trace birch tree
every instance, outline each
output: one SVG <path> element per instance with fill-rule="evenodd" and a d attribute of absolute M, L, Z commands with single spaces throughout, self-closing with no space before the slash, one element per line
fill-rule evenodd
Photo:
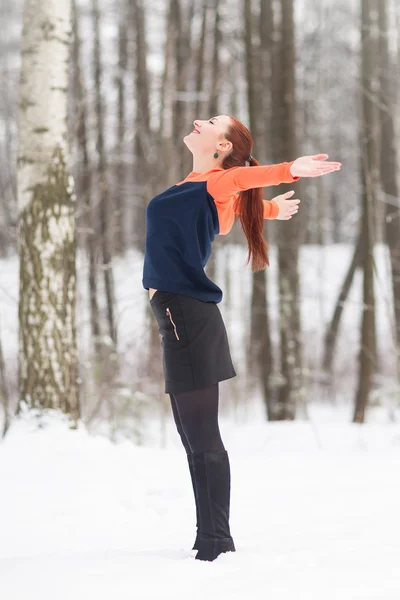
<path fill-rule="evenodd" d="M 67 130 L 67 80 L 68 52 L 71 30 L 71 0 L 25 0 L 21 52 L 22 57 L 19 95 L 18 183 L 18 223 L 20 266 L 19 283 L 19 412 L 23 400 L 30 407 L 60 409 L 75 419 L 79 417 L 78 380 L 75 314 L 76 284 L 75 258 L 76 240 L 74 225 L 74 203 L 73 182 L 66 163 L 68 153 Z"/>

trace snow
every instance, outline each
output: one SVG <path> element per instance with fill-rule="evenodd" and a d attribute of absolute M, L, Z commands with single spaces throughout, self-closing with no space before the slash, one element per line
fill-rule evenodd
<path fill-rule="evenodd" d="M 400 554 L 400 521 L 397 510 L 400 504 L 400 425 L 387 423 L 381 414 L 363 426 L 349 423 L 349 410 L 314 406 L 311 412 L 311 422 L 264 423 L 258 418 L 239 424 L 228 418 L 220 418 L 221 433 L 230 457 L 232 483 L 230 524 L 237 552 L 222 554 L 213 562 L 197 561 L 192 547 L 195 535 L 195 506 L 186 456 L 172 420 L 168 423 L 165 447 L 135 445 L 128 441 L 114 444 L 104 437 L 89 434 L 81 423 L 77 430 L 69 430 L 62 417 L 48 413 L 42 418 L 24 413 L 15 421 L 0 448 L 0 523 L 0 597 L 10 600 L 156 599 L 161 598 L 227 600 L 239 599 L 308 600 L 399 600 L 400 592 L 398 561 Z"/>
<path fill-rule="evenodd" d="M 220 430 L 230 457 L 232 484 L 230 524 L 237 552 L 220 555 L 213 563 L 194 560 L 195 506 L 186 456 L 167 404 L 156 401 L 136 363 L 148 342 L 147 293 L 141 286 L 142 257 L 133 250 L 114 262 L 120 339 L 120 353 L 127 370 L 123 395 L 140 394 L 146 409 L 137 424 L 122 415 L 113 442 L 98 433 L 110 434 L 115 423 L 98 422 L 88 430 L 82 425 L 71 431 L 60 416 L 47 414 L 42 418 L 24 413 L 14 421 L 0 449 L 0 598 L 7 600 L 124 600 L 133 599 L 216 600 L 400 600 L 400 481 L 400 426 L 396 421 L 396 385 L 391 327 L 391 303 L 386 250 L 378 244 L 375 256 L 379 274 L 376 285 L 378 345 L 382 359 L 380 378 L 364 425 L 351 424 L 357 374 L 362 277 L 357 273 L 344 311 L 335 359 L 334 389 L 323 388 L 318 381 L 322 339 L 353 249 L 347 245 L 300 248 L 301 302 L 306 364 L 315 378 L 308 381 L 307 421 L 300 406 L 296 422 L 266 423 L 262 400 L 256 392 L 249 393 L 243 364 L 250 309 L 251 272 L 245 265 L 246 248 L 229 245 L 218 250 L 215 282 L 225 291 L 220 308 L 227 327 L 231 350 L 238 377 L 220 384 Z M 15 390 L 18 340 L 18 257 L 0 260 L 0 329 L 8 376 Z M 81 363 L 86 360 L 89 337 L 86 265 L 82 255 L 78 253 L 78 327 Z M 269 302 L 273 342 L 278 343 L 277 248 L 270 247 Z M 226 279 L 224 263 L 229 266 L 230 277 Z"/>

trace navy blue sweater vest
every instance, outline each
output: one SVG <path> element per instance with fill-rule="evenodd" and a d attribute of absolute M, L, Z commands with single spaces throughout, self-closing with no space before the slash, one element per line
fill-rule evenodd
<path fill-rule="evenodd" d="M 153 198 L 146 207 L 146 240 L 142 284 L 145 289 L 151 288 L 191 296 L 206 302 L 221 302 L 223 294 L 222 290 L 205 275 L 204 268 L 211 254 L 211 245 L 219 230 L 218 214 L 213 198 L 207 190 L 207 181 L 188 181 L 179 185 L 174 185 Z"/>

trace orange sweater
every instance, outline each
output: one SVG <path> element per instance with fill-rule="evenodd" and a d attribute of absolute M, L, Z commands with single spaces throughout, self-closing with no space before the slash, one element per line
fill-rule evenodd
<path fill-rule="evenodd" d="M 246 167 L 234 167 L 229 169 L 215 168 L 203 173 L 193 171 L 183 180 L 175 185 L 180 185 L 188 181 L 207 181 L 207 191 L 213 197 L 217 210 L 220 230 L 219 235 L 227 235 L 232 228 L 235 216 L 239 212 L 234 210 L 233 206 L 239 192 L 253 188 L 264 187 L 297 181 L 301 177 L 293 177 L 290 172 L 290 167 L 294 161 L 275 164 Z M 279 213 L 279 207 L 275 201 L 263 200 L 264 206 L 264 219 L 275 219 Z"/>

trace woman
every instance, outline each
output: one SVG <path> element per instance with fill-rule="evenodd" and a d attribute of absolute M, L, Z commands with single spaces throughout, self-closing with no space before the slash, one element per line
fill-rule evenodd
<path fill-rule="evenodd" d="M 234 117 L 220 115 L 209 120 L 195 120 L 193 131 L 183 139 L 193 156 L 193 169 L 186 178 L 153 198 L 146 208 L 146 242 L 142 284 L 149 292 L 150 302 L 162 339 L 165 392 L 169 394 L 175 423 L 187 455 L 196 504 L 197 534 L 193 549 L 197 549 L 196 559 L 212 561 L 222 552 L 236 551 L 229 524 L 230 490 L 230 467 L 228 455 L 221 438 L 218 421 L 219 382 L 236 376 L 230 353 L 226 330 L 217 304 L 222 300 L 222 290 L 205 275 L 204 268 L 211 254 L 211 244 L 216 234 L 225 235 L 231 230 L 236 214 L 240 219 L 247 241 L 253 272 L 268 266 L 267 246 L 263 236 L 264 219 L 290 219 L 298 210 L 299 199 L 288 199 L 292 191 L 268 201 L 262 199 L 262 187 L 297 181 L 301 177 L 316 177 L 340 169 L 341 162 L 326 162 L 327 154 L 304 156 L 293 161 L 262 167 L 251 155 L 253 142 L 248 129 Z"/>

